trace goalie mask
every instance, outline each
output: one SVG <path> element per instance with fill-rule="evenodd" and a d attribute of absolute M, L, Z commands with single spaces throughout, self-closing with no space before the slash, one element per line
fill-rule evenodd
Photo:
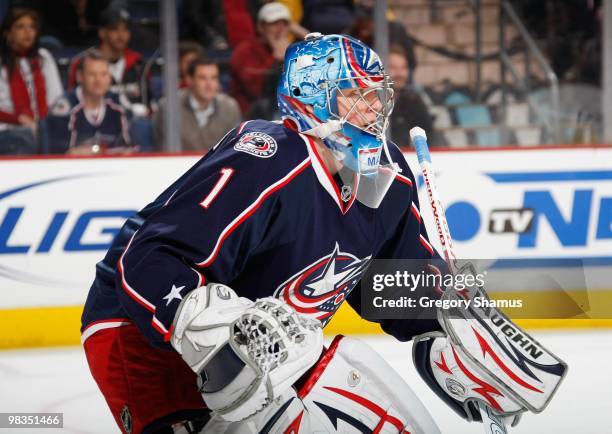
<path fill-rule="evenodd" d="M 357 189 L 357 200 L 373 208 L 377 208 L 396 175 L 398 168 L 389 155 L 385 136 L 393 106 L 393 91 L 389 77 L 385 73 L 378 55 L 360 41 L 345 35 L 323 35 L 314 33 L 306 36 L 305 40 L 293 44 L 287 49 L 282 77 L 279 83 L 277 95 L 279 107 L 284 119 L 292 120 L 300 132 L 321 139 L 343 165 L 340 175 L 344 183 Z"/>

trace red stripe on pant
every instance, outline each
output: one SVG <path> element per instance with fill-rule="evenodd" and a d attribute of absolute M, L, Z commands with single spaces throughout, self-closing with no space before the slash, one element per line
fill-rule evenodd
<path fill-rule="evenodd" d="M 139 434 L 146 427 L 161 418 L 183 410 L 204 410 L 205 406 L 197 387 L 195 374 L 176 352 L 152 347 L 133 323 L 119 327 L 100 330 L 88 338 L 84 344 L 85 351 L 90 370 L 102 393 L 122 433 L 127 433 L 125 425 L 127 417 L 131 428 L 131 434 Z"/>

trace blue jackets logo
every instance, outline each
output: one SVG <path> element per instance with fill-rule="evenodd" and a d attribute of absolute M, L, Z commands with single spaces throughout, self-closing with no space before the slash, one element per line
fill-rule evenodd
<path fill-rule="evenodd" d="M 370 262 L 371 256 L 360 259 L 349 253 L 341 252 L 337 243 L 332 253 L 315 261 L 280 285 L 275 292 L 275 296 L 285 301 L 300 313 L 319 320 L 325 325 L 331 318 L 339 306 L 350 293 L 359 280 Z"/>
<path fill-rule="evenodd" d="M 248 132 L 243 135 L 234 146 L 234 149 L 238 151 L 243 152 L 262 158 L 271 158 L 276 152 L 277 148 L 277 144 L 276 140 L 267 134 L 259 132 Z"/>

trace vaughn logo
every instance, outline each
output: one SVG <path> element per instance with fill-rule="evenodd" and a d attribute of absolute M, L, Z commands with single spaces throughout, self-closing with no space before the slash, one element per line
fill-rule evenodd
<path fill-rule="evenodd" d="M 243 135 L 234 146 L 235 151 L 243 152 L 262 158 L 268 158 L 273 156 L 277 150 L 277 141 L 267 134 L 259 132 L 251 132 Z"/>
<path fill-rule="evenodd" d="M 275 291 L 274 296 L 286 302 L 299 313 L 320 320 L 325 326 L 337 309 L 359 281 L 370 262 L 371 256 L 360 259 L 346 252 L 341 252 L 337 243 L 332 253 L 316 260 L 282 284 Z"/>

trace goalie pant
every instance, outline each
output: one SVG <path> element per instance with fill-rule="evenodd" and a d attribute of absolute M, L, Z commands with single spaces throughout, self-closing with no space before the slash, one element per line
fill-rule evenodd
<path fill-rule="evenodd" d="M 420 213 L 415 179 L 398 148 L 390 143 L 391 156 L 401 169 L 378 209 L 369 208 L 356 201 L 355 191 L 342 195 L 342 182 L 327 171 L 311 139 L 295 131 L 290 125 L 257 120 L 245 122 L 229 132 L 216 146 L 150 204 L 126 221 L 105 257 L 96 267 L 96 277 L 89 292 L 82 318 L 82 342 L 104 329 L 135 323 L 149 344 L 172 351 L 169 340 L 177 307 L 186 294 L 210 281 L 228 285 L 240 296 L 253 300 L 272 295 L 284 300 L 300 313 L 327 323 L 345 299 L 360 313 L 360 278 L 373 258 L 402 258 L 425 259 L 439 257 L 429 242 Z M 421 333 L 441 329 L 436 319 L 418 321 L 398 320 L 381 320 L 382 329 L 403 342 Z M 105 358 L 89 357 L 90 366 L 97 379 L 105 369 Z M 158 413 L 147 415 L 147 422 L 165 415 Z M 437 297 L 433 290 L 421 288 L 429 297 Z"/>

